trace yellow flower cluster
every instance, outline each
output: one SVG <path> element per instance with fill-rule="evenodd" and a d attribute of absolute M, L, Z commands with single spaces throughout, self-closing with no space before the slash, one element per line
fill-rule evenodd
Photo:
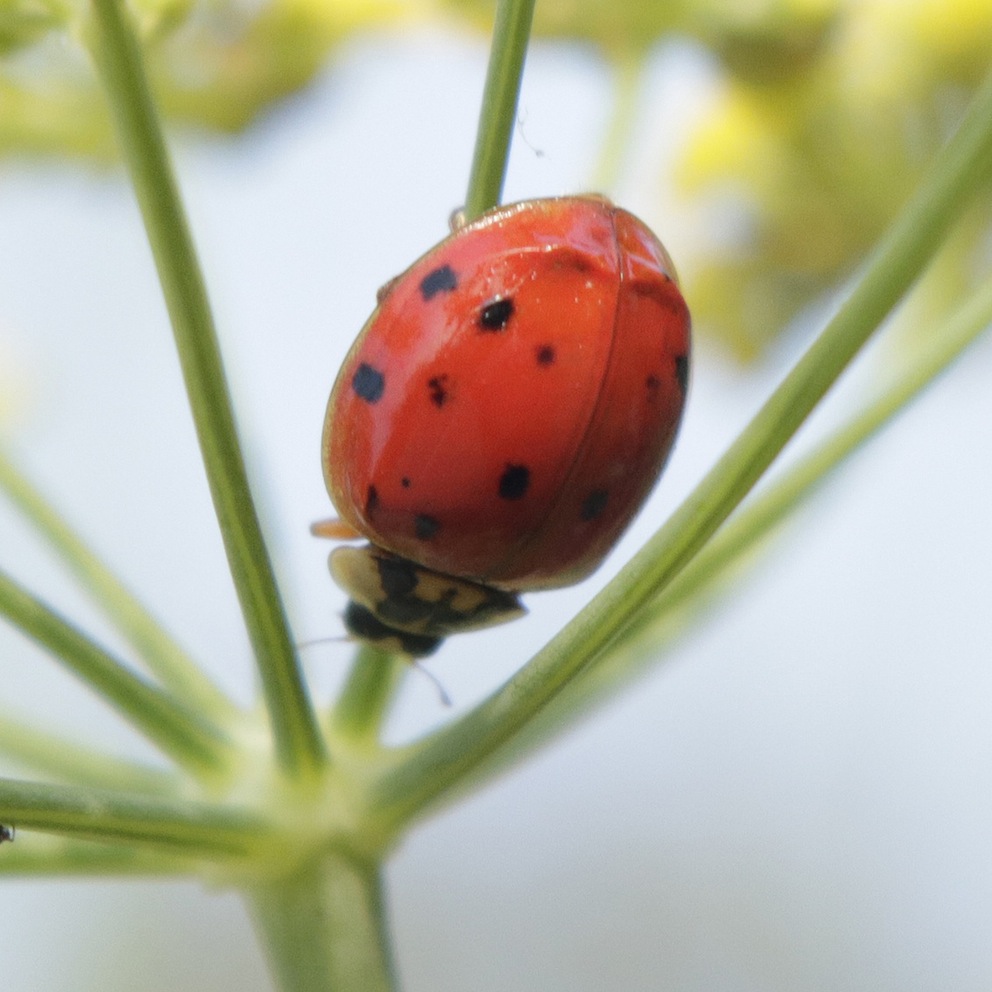
<path fill-rule="evenodd" d="M 716 332 L 742 358 L 757 356 L 790 320 L 847 276 L 894 216 L 960 114 L 970 92 L 992 63 L 992 4 L 984 0 L 832 0 L 828 3 L 781 2 L 752 5 L 777 14 L 743 32 L 730 25 L 725 33 L 710 32 L 725 70 L 718 98 L 681 157 L 676 180 L 702 223 L 723 211 L 729 228 L 710 237 L 685 270 L 688 294 L 702 329 Z M 954 264 L 944 265 L 930 292 L 945 295 L 959 288 L 961 272 L 985 225 L 973 224 L 970 237 L 954 242 Z M 796 24 L 815 27 L 805 36 L 809 44 L 796 44 Z"/>
<path fill-rule="evenodd" d="M 946 135 L 986 66 L 992 49 L 992 0 L 671 0 L 624 0 L 559 0 L 536 4 L 535 35 L 583 40 L 628 66 L 662 40 L 677 35 L 694 39 L 715 55 L 720 74 L 719 95 L 680 156 L 675 179 L 698 233 L 694 254 L 680 255 L 680 267 L 700 330 L 717 334 L 741 357 L 758 356 L 791 320 L 848 274 L 891 219 Z M 447 15 L 490 31 L 495 0 L 131 0 L 149 50 L 149 69 L 166 114 L 223 131 L 241 130 L 274 101 L 304 86 L 319 72 L 338 43 L 353 31 L 414 23 Z M 0 149 L 98 156 L 110 154 L 110 131 L 87 64 L 56 34 L 78 27 L 84 0 L 0 0 Z M 957 239 L 955 264 L 944 264 L 941 292 L 950 294 L 985 224 L 974 223 L 970 236 Z"/>
<path fill-rule="evenodd" d="M 166 114 L 222 131 L 236 131 L 246 126 L 274 101 L 303 87 L 319 72 L 338 43 L 355 31 L 426 19 L 433 9 L 432 0 L 273 0 L 261 3 L 200 0 L 131 0 L 147 52 L 149 71 Z M 89 68 L 81 51 L 64 44 L 64 34 L 78 31 L 86 6 L 79 0 L 0 0 L 0 150 L 107 157 L 111 154 L 109 126 Z"/>

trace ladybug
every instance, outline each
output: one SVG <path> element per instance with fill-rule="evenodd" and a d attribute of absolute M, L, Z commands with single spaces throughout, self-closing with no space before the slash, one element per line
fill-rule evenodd
<path fill-rule="evenodd" d="M 460 227 L 379 291 L 378 306 L 346 356 L 330 397 L 321 443 L 325 484 L 341 518 L 313 528 L 323 536 L 363 536 L 370 544 L 331 552 L 331 574 L 351 597 L 344 621 L 351 635 L 415 657 L 429 655 L 448 634 L 504 622 L 524 612 L 517 593 L 575 584 L 596 569 L 649 494 L 670 452 L 685 404 L 690 354 L 690 316 L 665 247 L 640 220 L 599 195 L 542 199 L 501 206 Z"/>

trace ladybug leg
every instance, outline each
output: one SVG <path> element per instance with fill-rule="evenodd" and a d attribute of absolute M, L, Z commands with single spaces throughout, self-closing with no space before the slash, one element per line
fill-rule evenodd
<path fill-rule="evenodd" d="M 336 518 L 332 518 L 311 523 L 310 531 L 313 536 L 341 541 L 356 540 L 363 536 L 349 524 Z"/>
<path fill-rule="evenodd" d="M 390 279 L 377 290 L 376 297 L 377 305 L 381 306 L 391 291 L 401 278 L 399 275 Z"/>

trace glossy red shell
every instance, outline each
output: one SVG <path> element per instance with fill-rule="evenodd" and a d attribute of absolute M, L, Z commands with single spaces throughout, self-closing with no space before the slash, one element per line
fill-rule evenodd
<path fill-rule="evenodd" d="M 436 571 L 519 591 L 573 584 L 596 568 L 646 498 L 667 459 L 683 410 L 690 345 L 690 318 L 665 249 L 642 222 L 598 196 L 533 201 L 497 208 L 443 241 L 392 282 L 346 358 L 330 398 L 323 440 L 324 471 L 329 493 L 341 517 L 375 544 Z"/>

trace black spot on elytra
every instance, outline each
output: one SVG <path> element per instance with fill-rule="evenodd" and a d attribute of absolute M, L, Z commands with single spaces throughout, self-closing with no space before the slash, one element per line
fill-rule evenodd
<path fill-rule="evenodd" d="M 429 379 L 427 384 L 431 402 L 439 408 L 444 406 L 450 398 L 447 375 L 443 374 Z"/>
<path fill-rule="evenodd" d="M 687 390 L 689 371 L 689 359 L 687 355 L 676 356 L 675 363 L 675 367 L 676 377 L 683 395 L 685 394 Z"/>
<path fill-rule="evenodd" d="M 439 293 L 454 291 L 458 286 L 456 274 L 448 264 L 434 270 L 422 279 L 420 285 L 421 296 L 426 303 Z"/>
<path fill-rule="evenodd" d="M 649 374 L 645 381 L 646 386 L 649 392 L 653 394 L 657 393 L 661 385 L 661 381 L 659 377 L 653 374 Z"/>
<path fill-rule="evenodd" d="M 415 536 L 421 540 L 430 540 L 436 535 L 440 528 L 440 523 L 436 518 L 426 514 L 419 514 L 415 516 L 414 527 Z"/>
<path fill-rule="evenodd" d="M 511 299 L 504 298 L 492 301 L 484 305 L 480 313 L 478 322 L 480 327 L 483 331 L 503 331 L 514 312 L 514 305 Z"/>
<path fill-rule="evenodd" d="M 538 365 L 543 366 L 549 366 L 555 363 L 556 357 L 556 352 L 554 347 L 548 343 L 535 347 L 535 357 Z"/>
<path fill-rule="evenodd" d="M 500 498 L 507 500 L 518 500 L 524 497 L 529 487 L 530 477 L 530 469 L 523 465 L 508 464 L 499 481 L 498 492 Z"/>
<path fill-rule="evenodd" d="M 373 517 L 379 506 L 379 496 L 375 486 L 370 485 L 367 490 L 364 510 L 366 517 Z"/>
<path fill-rule="evenodd" d="M 411 480 L 407 477 L 402 477 L 400 481 L 402 488 L 410 488 L 411 484 Z"/>
<path fill-rule="evenodd" d="M 568 270 L 579 273 L 590 273 L 593 269 L 593 264 L 588 255 L 580 250 L 560 245 L 552 254 L 552 266 L 559 271 Z"/>
<path fill-rule="evenodd" d="M 370 404 L 374 404 L 382 397 L 385 387 L 385 376 L 381 371 L 366 363 L 362 363 L 356 371 L 352 379 L 352 388 L 359 397 Z"/>
<path fill-rule="evenodd" d="M 590 492 L 583 501 L 580 510 L 580 519 L 584 521 L 590 521 L 600 516 L 607 506 L 609 494 L 607 490 L 603 489 L 598 489 Z"/>

